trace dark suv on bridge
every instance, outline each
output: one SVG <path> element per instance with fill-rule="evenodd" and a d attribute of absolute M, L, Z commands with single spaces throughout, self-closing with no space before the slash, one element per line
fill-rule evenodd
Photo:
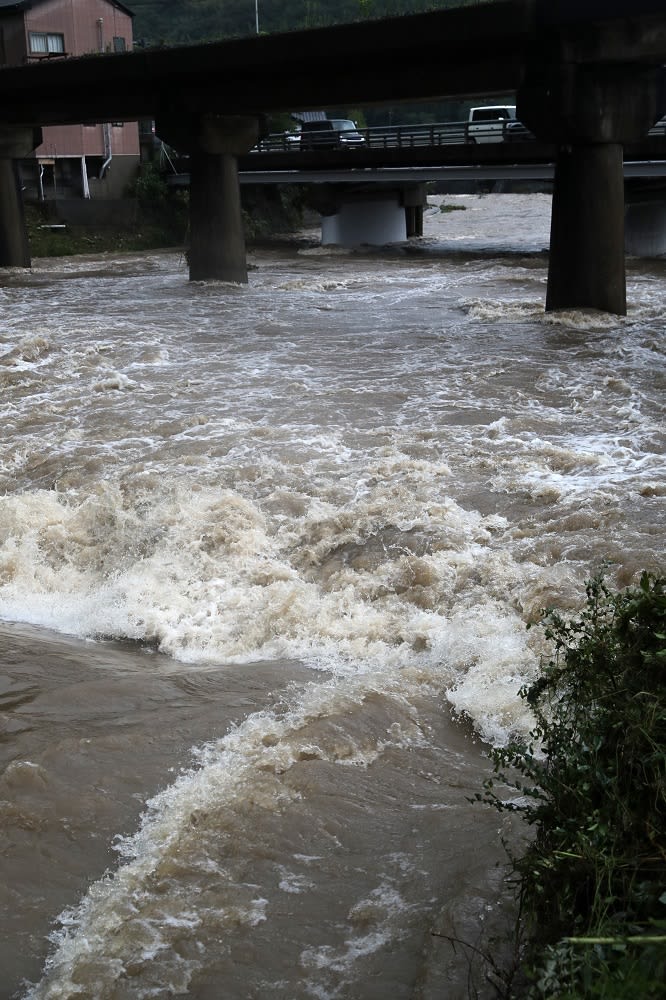
<path fill-rule="evenodd" d="M 300 147 L 302 151 L 342 148 L 357 148 L 365 145 L 365 138 L 357 129 L 356 123 L 352 120 L 340 119 L 328 119 L 324 120 L 306 121 L 302 123 L 300 137 Z"/>

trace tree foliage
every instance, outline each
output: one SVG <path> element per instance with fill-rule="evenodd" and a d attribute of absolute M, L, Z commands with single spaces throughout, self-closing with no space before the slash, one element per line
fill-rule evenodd
<path fill-rule="evenodd" d="M 530 943 L 527 957 L 532 969 L 533 988 L 529 996 L 555 998 L 601 997 L 630 999 L 660 997 L 666 975 L 666 581 L 644 573 L 639 586 L 613 595 L 599 576 L 587 584 L 587 604 L 579 617 L 568 621 L 556 611 L 545 612 L 542 621 L 555 653 L 536 681 L 521 691 L 537 719 L 529 740 L 492 751 L 496 778 L 487 782 L 485 794 L 476 796 L 503 811 L 519 812 L 536 833 L 523 856 L 512 860 L 520 885 L 523 928 Z"/>
<path fill-rule="evenodd" d="M 134 39 L 137 46 L 185 45 L 255 35 L 257 13 L 261 33 L 271 34 L 406 14 L 478 4 L 482 0 L 292 0 L 288 4 L 282 0 L 131 0 L 130 6 L 134 14 Z M 328 114 L 354 118 L 361 125 L 409 124 L 422 122 L 464 120 L 469 103 L 447 99 L 425 104 L 365 109 L 327 108 Z M 289 119 L 279 120 L 272 116 L 271 131 L 281 131 L 293 124 Z"/>
<path fill-rule="evenodd" d="M 258 12 L 259 28 L 262 33 L 283 32 L 419 12 L 478 3 L 480 0 L 292 0 L 288 4 L 282 0 L 132 0 L 130 7 L 134 13 L 134 39 L 145 45 L 186 44 L 250 35 L 256 33 L 256 16 Z"/>

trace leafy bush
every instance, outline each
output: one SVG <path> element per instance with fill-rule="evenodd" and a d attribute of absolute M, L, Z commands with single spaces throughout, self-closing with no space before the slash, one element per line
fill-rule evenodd
<path fill-rule="evenodd" d="M 554 644 L 554 655 L 535 682 L 520 690 L 537 720 L 527 742 L 516 741 L 492 752 L 495 776 L 476 797 L 503 811 L 518 811 L 536 831 L 523 856 L 511 859 L 519 883 L 522 933 L 526 936 L 525 966 L 531 983 L 527 996 L 561 998 L 597 997 L 633 999 L 661 996 L 666 974 L 666 782 L 666 580 L 644 573 L 638 587 L 612 595 L 600 575 L 588 583 L 586 607 L 578 618 L 568 621 L 554 610 L 542 615 L 546 638 Z M 519 794 L 508 798 L 507 786 Z"/>
<path fill-rule="evenodd" d="M 165 202 L 169 194 L 169 189 L 161 173 L 151 162 L 142 166 L 134 182 L 129 189 L 129 195 L 137 198 L 138 202 L 152 204 Z"/>

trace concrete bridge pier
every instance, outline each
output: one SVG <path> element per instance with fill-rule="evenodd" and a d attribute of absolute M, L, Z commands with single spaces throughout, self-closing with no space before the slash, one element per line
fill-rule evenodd
<path fill-rule="evenodd" d="M 237 160 L 239 156 L 247 153 L 257 143 L 261 123 L 259 118 L 251 116 L 222 116 L 207 114 L 175 122 L 156 121 L 156 130 L 160 137 L 179 150 L 190 154 L 190 221 L 189 278 L 194 281 L 211 280 L 246 283 L 248 279 Z"/>
<path fill-rule="evenodd" d="M 621 315 L 626 314 L 626 281 L 625 276 L 623 147 L 617 143 L 581 144 L 560 150 L 556 161 L 550 235 L 550 256 L 546 302 L 546 311 L 568 308 L 590 307 Z"/>
<path fill-rule="evenodd" d="M 23 128 L 8 126 L 0 126 L 0 267 L 31 267 L 29 244 L 25 220 L 24 206 L 19 177 L 17 159 L 27 156 L 41 143 L 41 130 L 30 127 Z"/>
<path fill-rule="evenodd" d="M 620 64 L 592 65 L 563 62 L 556 66 L 544 59 L 545 64 L 529 73 L 518 95 L 517 116 L 541 139 L 558 145 L 555 171 L 546 311 L 588 307 L 621 315 L 626 314 L 626 296 L 624 212 L 623 145 L 642 137 L 655 119 L 657 99 L 657 68 Z"/>
<path fill-rule="evenodd" d="M 199 150 L 190 154 L 190 242 L 188 255 L 190 280 L 209 280 L 214 279 L 239 283 L 247 283 L 246 251 L 240 203 L 240 192 L 236 159 L 233 154 L 215 154 Z"/>
<path fill-rule="evenodd" d="M 335 213 L 322 216 L 322 245 L 335 245 L 350 247 L 366 245 L 379 246 L 397 242 L 403 242 L 407 237 L 405 209 L 400 205 L 398 194 L 378 194 L 374 197 L 370 194 L 366 194 L 362 197 L 354 196 L 341 197 Z"/>
<path fill-rule="evenodd" d="M 379 246 L 402 242 L 411 237 L 423 235 L 423 209 L 426 203 L 425 184 L 420 183 L 388 188 L 378 184 L 374 190 L 369 190 L 367 186 L 335 185 L 326 191 L 324 198 L 314 198 L 322 215 L 322 245 L 336 245 L 351 247 L 364 245 Z"/>
<path fill-rule="evenodd" d="M 405 211 L 406 227 L 406 234 L 407 238 L 417 237 L 423 235 L 423 227 L 424 209 L 427 204 L 427 199 L 426 184 L 420 183 L 403 189 L 402 194 L 402 202 Z"/>

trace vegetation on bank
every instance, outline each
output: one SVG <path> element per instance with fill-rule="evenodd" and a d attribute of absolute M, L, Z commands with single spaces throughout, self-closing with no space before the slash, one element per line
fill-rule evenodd
<path fill-rule="evenodd" d="M 307 187 L 295 185 L 243 185 L 241 191 L 241 200 L 245 237 L 248 242 L 264 240 L 281 233 L 292 233 L 301 228 L 305 209 L 307 205 Z"/>
<path fill-rule="evenodd" d="M 578 617 L 567 620 L 556 611 L 543 612 L 542 622 L 546 638 L 554 644 L 554 657 L 542 669 L 537 680 L 519 692 L 532 709 L 536 721 L 528 741 L 516 741 L 492 752 L 495 776 L 476 797 L 503 812 L 517 812 L 535 831 L 523 855 L 510 858 L 518 886 L 520 907 L 521 969 L 510 976 L 505 996 L 570 1000 L 599 997 L 605 1000 L 649 1000 L 663 996 L 666 969 L 666 580 L 644 573 L 638 587 L 611 594 L 601 575 L 588 582 L 586 607 Z"/>
<path fill-rule="evenodd" d="M 52 205 L 48 202 L 26 204 L 26 221 L 31 255 L 35 257 L 52 257 L 91 253 L 147 250 L 184 244 L 188 223 L 188 211 L 187 196 L 179 192 L 171 192 L 155 167 L 148 165 L 142 169 L 127 195 L 133 203 L 133 219 L 122 223 L 106 224 L 63 224 L 54 218 Z"/>
<path fill-rule="evenodd" d="M 69 224 L 57 227 L 47 221 L 37 206 L 26 206 L 26 219 L 31 256 L 35 258 L 64 256 L 110 252 L 128 252 L 182 245 L 183 240 L 175 238 L 170 229 L 157 222 L 138 217 L 134 225 L 109 225 L 96 227 Z"/>
<path fill-rule="evenodd" d="M 26 205 L 26 220 L 31 256 L 36 257 L 51 257 L 108 252 L 128 252 L 169 247 L 187 247 L 189 233 L 189 191 L 171 191 L 156 167 L 150 164 L 144 166 L 127 195 L 135 203 L 132 223 L 105 225 L 79 225 L 54 222 L 50 202 Z M 246 239 L 250 242 L 265 239 L 280 233 L 296 231 L 301 226 L 305 200 L 302 187 L 286 186 L 244 186 L 242 193 L 242 210 Z"/>

